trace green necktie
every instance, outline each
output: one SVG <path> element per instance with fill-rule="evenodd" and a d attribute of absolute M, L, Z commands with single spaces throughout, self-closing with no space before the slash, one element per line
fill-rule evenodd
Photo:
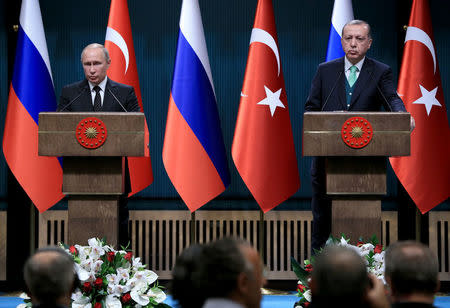
<path fill-rule="evenodd" d="M 350 73 L 348 77 L 348 82 L 351 88 L 353 86 L 356 81 L 357 77 L 356 79 L 356 73 L 358 70 L 359 69 L 355 66 L 351 66 L 350 69 Z"/>

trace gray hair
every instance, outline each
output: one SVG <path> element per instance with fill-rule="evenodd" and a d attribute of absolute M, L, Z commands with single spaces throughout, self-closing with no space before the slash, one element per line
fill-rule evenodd
<path fill-rule="evenodd" d="M 367 21 L 361 20 L 352 20 L 348 22 L 347 22 L 342 29 L 341 37 L 342 35 L 343 37 L 344 30 L 347 25 L 363 25 L 367 27 L 368 31 L 368 38 L 370 39 L 372 38 L 371 33 L 371 28 Z"/>
<path fill-rule="evenodd" d="M 110 62 L 110 56 L 108 51 L 104 45 L 97 43 L 92 43 L 88 45 L 87 45 L 83 50 L 81 54 L 81 63 L 83 60 L 83 56 L 86 50 L 89 49 L 95 48 L 99 48 L 103 51 L 106 62 Z"/>
<path fill-rule="evenodd" d="M 74 262 L 71 256 L 65 251 L 58 247 L 47 247 L 38 250 L 33 256 L 29 257 L 24 266 L 24 278 L 29 291 L 39 303 L 48 304 L 54 304 L 62 296 L 70 294 L 73 291 L 76 272 L 75 274 Z"/>

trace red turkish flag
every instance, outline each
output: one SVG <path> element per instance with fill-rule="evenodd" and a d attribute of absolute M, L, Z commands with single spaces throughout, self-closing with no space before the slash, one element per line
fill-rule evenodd
<path fill-rule="evenodd" d="M 243 180 L 259 205 L 264 212 L 269 211 L 287 199 L 297 191 L 300 185 L 297 161 L 291 126 L 284 80 L 282 71 L 272 4 L 271 0 L 259 0 L 250 42 L 249 52 L 232 148 L 232 156 L 237 169 Z"/>
<path fill-rule="evenodd" d="M 115 81 L 132 86 L 133 86 L 142 112 L 144 112 L 142 102 L 133 42 L 127 0 L 112 0 L 111 5 L 107 31 L 105 41 L 105 46 L 109 51 L 111 59 L 111 64 L 107 73 L 109 78 Z M 131 188 L 130 196 L 140 191 L 150 185 L 153 181 L 153 176 L 148 145 L 149 143 L 149 133 L 146 121 L 145 124 L 145 157 L 128 157 L 128 166 L 130 174 Z"/>
<path fill-rule="evenodd" d="M 414 0 L 406 36 L 398 88 L 398 92 L 405 104 L 406 109 L 415 118 L 416 126 L 411 135 L 411 155 L 406 157 L 391 158 L 390 162 L 398 178 L 421 212 L 425 213 L 445 200 L 450 196 L 450 131 L 448 123 L 444 97 L 436 54 L 428 1 L 424 0 Z"/>

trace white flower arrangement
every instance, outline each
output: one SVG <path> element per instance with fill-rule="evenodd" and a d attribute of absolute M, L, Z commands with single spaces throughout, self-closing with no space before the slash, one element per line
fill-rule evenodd
<path fill-rule="evenodd" d="M 103 241 L 96 238 L 92 238 L 88 240 L 88 246 L 75 245 L 68 247 L 61 244 L 62 247 L 74 258 L 76 271 L 80 280 L 80 284 L 76 290 L 72 295 L 72 308 L 100 308 L 104 307 L 113 308 L 170 307 L 162 302 L 166 299 L 166 295 L 157 282 L 158 275 L 150 270 L 146 269 L 146 266 L 141 263 L 140 258 L 135 258 L 132 253 L 124 250 L 117 251 Z"/>

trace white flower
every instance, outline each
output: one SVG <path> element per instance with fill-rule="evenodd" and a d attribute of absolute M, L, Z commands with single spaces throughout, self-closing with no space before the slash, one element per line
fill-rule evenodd
<path fill-rule="evenodd" d="M 122 305 L 119 299 L 113 295 L 108 295 L 106 298 L 105 302 L 105 306 L 108 308 L 121 308 L 122 306 Z"/>
<path fill-rule="evenodd" d="M 119 283 L 121 279 L 122 280 L 127 281 L 128 280 L 130 276 L 129 275 L 129 269 L 119 268 L 115 271 L 117 272 L 118 281 Z"/>
<path fill-rule="evenodd" d="M 157 280 L 158 276 L 155 272 L 148 270 L 142 270 L 144 271 L 139 271 L 135 273 L 134 278 L 138 279 L 136 280 L 140 280 L 144 279 L 148 284 L 152 284 L 153 283 Z"/>
<path fill-rule="evenodd" d="M 134 258 L 133 256 L 132 262 L 132 266 L 134 271 L 138 271 L 140 267 L 141 268 L 143 266 L 141 262 L 140 263 L 140 258 Z"/>
<path fill-rule="evenodd" d="M 110 284 L 114 284 L 114 285 L 119 283 L 120 280 L 118 275 L 114 274 L 108 274 L 107 276 L 106 274 L 106 279 L 109 285 Z"/>
<path fill-rule="evenodd" d="M 370 243 L 368 243 L 361 245 L 359 248 L 359 254 L 363 257 L 367 256 L 372 250 L 373 252 L 374 247 L 375 246 Z"/>
<path fill-rule="evenodd" d="M 303 295 L 308 302 L 311 302 L 312 297 L 311 295 L 311 291 L 310 289 L 308 290 L 304 293 L 303 294 Z"/>
<path fill-rule="evenodd" d="M 343 237 L 341 237 L 339 244 L 339 245 L 344 246 L 348 246 L 349 244 L 348 245 L 348 240 L 347 240 Z"/>
<path fill-rule="evenodd" d="M 25 293 L 21 293 L 19 296 L 20 298 L 25 299 L 30 299 L 30 297 Z"/>
<path fill-rule="evenodd" d="M 156 287 L 155 288 L 151 288 L 148 292 L 147 295 L 153 298 L 154 298 L 157 303 L 162 303 L 166 298 L 166 294 L 160 289 Z"/>
<path fill-rule="evenodd" d="M 103 263 L 103 261 L 101 260 L 96 260 L 95 262 L 91 263 L 91 271 L 96 273 L 99 272 Z"/>
<path fill-rule="evenodd" d="M 89 255 L 89 257 L 96 260 L 100 258 L 100 256 L 104 255 L 105 253 L 105 251 L 101 244 L 101 243 L 102 242 L 95 238 L 92 238 L 88 240 L 88 243 L 91 249 L 91 251 Z"/>
<path fill-rule="evenodd" d="M 148 284 L 143 280 L 139 280 L 135 285 L 132 290 L 131 289 L 130 295 L 133 300 L 140 305 L 145 306 L 149 303 L 149 296 L 144 292 L 146 292 L 148 288 Z"/>
<path fill-rule="evenodd" d="M 25 308 L 29 307 L 27 304 L 23 303 L 18 305 L 17 304 L 16 308 Z"/>
<path fill-rule="evenodd" d="M 72 304 L 72 308 L 92 308 L 92 303 L 91 305 L 89 297 L 83 296 L 81 292 L 79 291 L 77 292 L 72 294 L 72 300 L 73 300 Z"/>
<path fill-rule="evenodd" d="M 80 264 L 75 263 L 75 270 L 77 274 L 80 281 L 84 282 L 88 280 L 90 276 L 88 271 L 87 271 L 79 265 Z"/>

